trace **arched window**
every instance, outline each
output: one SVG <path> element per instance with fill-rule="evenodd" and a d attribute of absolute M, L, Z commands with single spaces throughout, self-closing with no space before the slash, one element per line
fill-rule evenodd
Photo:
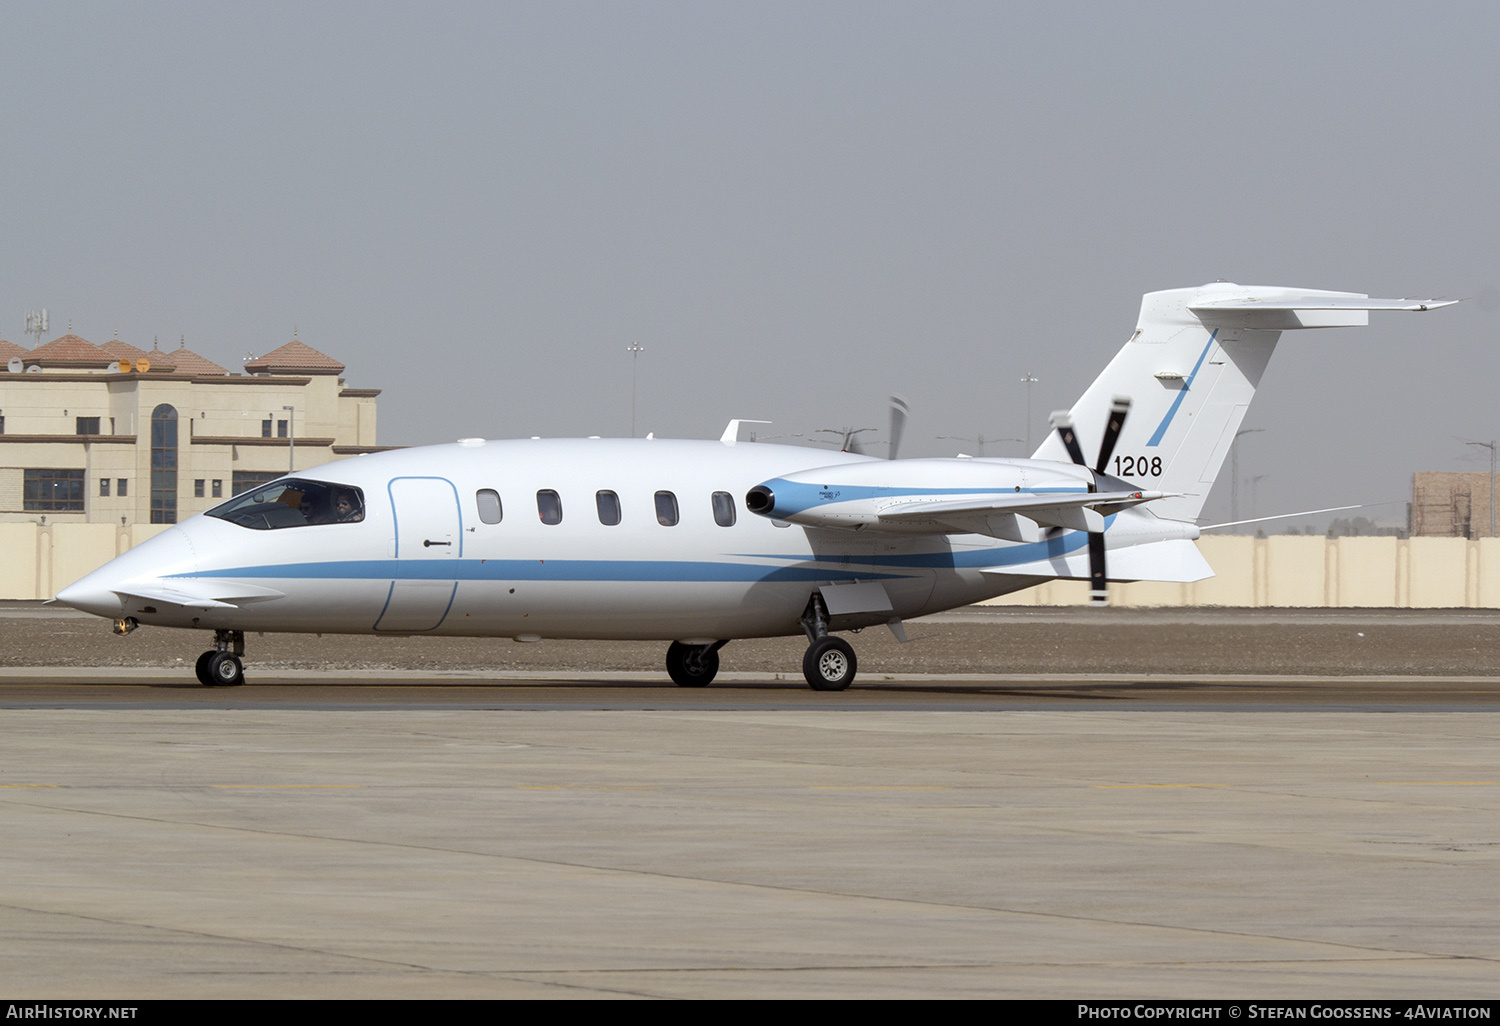
<path fill-rule="evenodd" d="M 163 403 L 153 410 L 151 420 L 151 476 L 150 517 L 151 523 L 174 524 L 177 518 L 178 414 L 174 407 Z"/>

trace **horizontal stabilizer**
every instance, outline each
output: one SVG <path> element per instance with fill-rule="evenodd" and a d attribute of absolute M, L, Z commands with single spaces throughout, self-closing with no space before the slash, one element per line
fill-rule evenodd
<path fill-rule="evenodd" d="M 1275 288 L 1252 287 L 1229 295 L 1207 296 L 1190 302 L 1187 308 L 1204 324 L 1212 327 L 1266 330 L 1286 330 L 1321 327 L 1354 327 L 1368 325 L 1368 311 L 1400 311 L 1421 312 L 1452 305 L 1456 300 L 1382 299 L 1353 294 L 1322 292 L 1304 292 Z"/>
<path fill-rule="evenodd" d="M 1214 572 L 1191 540 L 1175 539 L 1109 550 L 1108 572 L 1110 581 L 1151 581 L 1175 583 L 1190 583 L 1214 576 Z M 1085 550 L 1076 550 L 1051 558 L 1013 566 L 1004 565 L 985 568 L 980 572 L 997 575 L 1088 580 L 1090 575 L 1089 553 Z"/>

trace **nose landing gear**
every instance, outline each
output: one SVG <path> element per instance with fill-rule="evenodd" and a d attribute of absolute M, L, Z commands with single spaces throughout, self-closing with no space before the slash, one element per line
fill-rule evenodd
<path fill-rule="evenodd" d="M 219 629 L 215 631 L 215 648 L 205 652 L 196 660 L 195 671 L 198 680 L 205 686 L 238 686 L 244 683 L 242 656 L 244 652 L 244 632 Z"/>

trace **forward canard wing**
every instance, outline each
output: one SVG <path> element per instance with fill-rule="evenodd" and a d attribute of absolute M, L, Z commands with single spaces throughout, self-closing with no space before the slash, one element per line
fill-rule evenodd
<path fill-rule="evenodd" d="M 124 600 L 134 599 L 150 603 L 162 603 L 201 610 L 235 608 L 248 603 L 285 597 L 284 593 L 270 588 L 229 581 L 168 578 L 127 583 L 111 589 Z"/>

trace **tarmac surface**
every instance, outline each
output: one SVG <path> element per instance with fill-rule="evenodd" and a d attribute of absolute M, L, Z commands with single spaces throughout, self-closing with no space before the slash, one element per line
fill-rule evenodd
<path fill-rule="evenodd" d="M 622 997 L 1493 998 L 1500 987 L 1500 747 L 1500 615 L 1485 612 L 972 610 L 908 624 L 913 643 L 899 647 L 883 629 L 854 637 L 862 675 L 847 693 L 814 694 L 799 679 L 801 640 L 734 642 L 723 651 L 725 673 L 708 689 L 675 689 L 659 669 L 663 644 L 251 636 L 244 688 L 201 689 L 190 675 L 204 636 L 147 629 L 116 639 L 103 621 L 30 605 L 0 605 L 0 980 L 12 998 L 329 997 Z"/>

